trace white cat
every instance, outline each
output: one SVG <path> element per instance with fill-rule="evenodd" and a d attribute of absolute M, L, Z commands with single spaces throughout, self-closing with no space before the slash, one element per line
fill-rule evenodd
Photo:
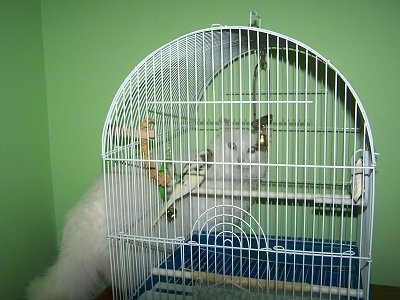
<path fill-rule="evenodd" d="M 44 276 L 34 280 L 28 288 L 26 297 L 30 300 L 84 300 L 93 298 L 105 284 L 111 284 L 110 256 L 107 238 L 107 231 L 103 175 L 97 181 L 88 191 L 83 198 L 67 215 L 57 261 L 47 271 Z M 258 151 L 257 142 L 257 134 L 252 133 L 248 128 L 233 128 L 226 119 L 221 125 L 219 133 L 215 138 L 212 145 L 208 147 L 213 153 L 213 162 L 208 170 L 206 180 L 202 183 L 201 187 L 209 189 L 231 189 L 235 180 L 239 180 L 239 188 L 245 190 L 250 188 L 248 184 L 241 183 L 241 178 L 257 181 L 265 172 L 265 167 L 256 164 L 265 161 L 265 152 Z M 167 222 L 164 217 L 157 223 L 157 228 L 153 228 L 152 216 L 143 216 L 144 209 L 138 209 L 136 217 L 141 219 L 138 228 L 142 228 L 146 232 L 155 232 L 161 236 L 172 237 L 190 234 L 191 230 L 219 230 L 227 227 L 218 227 L 221 222 L 236 224 L 241 220 L 232 217 L 250 209 L 250 201 L 241 196 L 207 195 L 187 195 L 180 200 L 176 202 L 176 217 L 172 222 Z M 132 255 L 137 262 L 149 259 L 148 254 L 138 251 L 140 255 Z M 123 183 L 124 175 L 115 177 L 114 188 Z M 137 285 L 140 279 L 131 279 L 130 284 Z M 141 193 L 137 192 L 138 198 L 130 201 L 144 202 L 138 200 Z M 143 231 L 134 234 L 145 234 Z"/>

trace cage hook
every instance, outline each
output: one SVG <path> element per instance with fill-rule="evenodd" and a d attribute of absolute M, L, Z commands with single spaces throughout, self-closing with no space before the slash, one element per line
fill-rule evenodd
<path fill-rule="evenodd" d="M 266 55 L 265 50 L 261 49 L 258 54 L 258 62 L 255 67 L 254 69 L 253 76 L 253 86 L 252 97 L 253 105 L 252 103 L 253 116 L 253 120 L 257 119 L 256 108 L 256 82 L 259 75 L 259 69 L 262 70 L 267 70 L 268 68 L 266 60 Z"/>
<path fill-rule="evenodd" d="M 261 28 L 261 18 L 258 14 L 257 10 L 252 10 L 254 11 L 250 11 L 250 20 L 249 25 L 250 27 L 254 27 Z"/>

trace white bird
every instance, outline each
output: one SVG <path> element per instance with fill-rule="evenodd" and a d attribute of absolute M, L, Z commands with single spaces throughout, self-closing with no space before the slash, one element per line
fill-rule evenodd
<path fill-rule="evenodd" d="M 169 219 L 173 220 L 175 217 L 175 210 L 174 205 L 176 201 L 184 196 L 197 187 L 199 187 L 204 180 L 206 176 L 206 171 L 209 166 L 208 162 L 212 161 L 212 157 L 213 155 L 211 150 L 208 149 L 199 153 L 197 162 L 190 162 L 186 164 L 182 171 L 179 181 L 175 185 L 170 196 L 169 197 L 167 203 L 163 207 L 163 208 L 156 217 L 153 223 L 154 227 L 163 215 L 167 213 Z"/>

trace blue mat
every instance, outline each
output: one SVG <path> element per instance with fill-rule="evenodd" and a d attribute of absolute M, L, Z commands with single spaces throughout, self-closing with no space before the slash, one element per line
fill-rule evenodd
<path fill-rule="evenodd" d="M 203 272 L 256 279 L 306 283 L 318 285 L 357 289 L 362 289 L 362 285 L 359 266 L 358 249 L 354 243 L 343 242 L 341 243 L 321 240 L 295 239 L 249 235 L 238 235 L 231 233 L 196 233 L 181 246 L 175 249 L 163 263 L 159 265 L 159 270 L 173 270 L 193 272 Z M 160 282 L 191 286 L 195 284 L 194 280 L 184 276 L 177 277 L 164 274 L 150 275 L 146 282 L 135 294 L 132 299 L 137 299 L 146 291 L 151 290 L 156 284 Z M 178 291 L 166 291 L 175 295 Z"/>

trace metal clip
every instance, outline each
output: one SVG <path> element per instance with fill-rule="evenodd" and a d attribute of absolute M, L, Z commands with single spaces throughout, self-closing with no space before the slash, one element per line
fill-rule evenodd
<path fill-rule="evenodd" d="M 258 135 L 257 145 L 261 151 L 266 151 L 268 147 L 268 127 L 271 123 L 273 118 L 271 114 L 262 117 L 254 120 L 251 122 L 251 126 L 254 128 L 259 130 L 259 137 Z"/>
<path fill-rule="evenodd" d="M 261 18 L 258 14 L 257 10 L 255 10 L 250 12 L 250 21 L 249 26 L 254 27 L 262 28 L 261 27 Z M 254 16 L 254 21 L 253 19 Z"/>
<path fill-rule="evenodd" d="M 175 206 L 170 206 L 167 211 L 166 213 L 168 222 L 174 221 L 176 217 L 177 211 L 174 207 Z"/>

